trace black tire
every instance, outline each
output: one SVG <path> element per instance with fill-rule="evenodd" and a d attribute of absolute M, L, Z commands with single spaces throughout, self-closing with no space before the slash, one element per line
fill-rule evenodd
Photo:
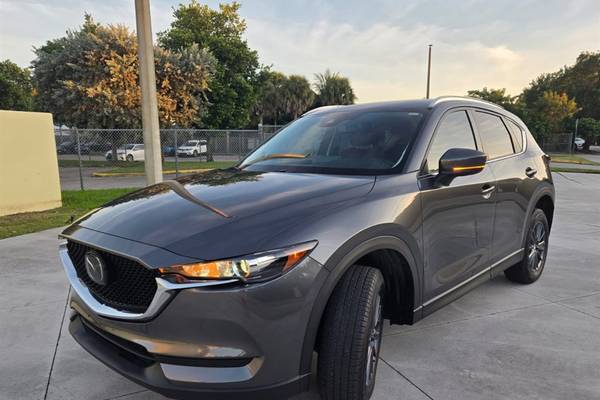
<path fill-rule="evenodd" d="M 346 273 L 336 287 L 326 307 L 321 323 L 318 341 L 318 379 L 320 395 L 323 400 L 368 400 L 374 389 L 377 365 L 382 333 L 383 321 L 382 309 L 384 280 L 380 271 L 371 267 L 354 265 Z"/>
<path fill-rule="evenodd" d="M 198 152 L 195 150 L 194 149 L 193 156 L 194 157 L 198 157 Z"/>
<path fill-rule="evenodd" d="M 133 155 L 130 154 L 126 156 L 126 161 L 130 162 L 134 161 L 134 159 Z"/>
<path fill-rule="evenodd" d="M 545 213 L 540 209 L 535 209 L 532 214 L 528 229 L 525 247 L 525 253 L 522 261 L 504 271 L 506 277 L 511 281 L 523 284 L 530 284 L 536 281 L 541 275 L 545 266 L 548 249 L 549 225 Z"/>

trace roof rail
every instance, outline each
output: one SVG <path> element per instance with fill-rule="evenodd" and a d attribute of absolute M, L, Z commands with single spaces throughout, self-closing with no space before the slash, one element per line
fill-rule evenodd
<path fill-rule="evenodd" d="M 430 104 L 429 108 L 433 108 L 433 107 L 441 102 L 445 101 L 458 100 L 467 101 L 480 102 L 495 106 L 503 109 L 505 108 L 495 103 L 482 99 L 474 97 L 468 96 L 440 96 L 435 98 L 433 102 Z"/>

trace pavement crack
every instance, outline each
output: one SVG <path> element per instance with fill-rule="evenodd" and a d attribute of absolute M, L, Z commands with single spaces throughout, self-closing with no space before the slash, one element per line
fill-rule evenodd
<path fill-rule="evenodd" d="M 69 286 L 68 292 L 66 298 L 63 310 L 61 321 L 55 346 L 52 359 L 48 377 L 45 390 L 44 397 L 43 399 L 46 400 L 47 398 L 55 361 L 60 340 L 62 332 L 65 317 L 68 305 L 68 301 L 70 296 L 71 287 Z"/>
<path fill-rule="evenodd" d="M 574 311 L 592 318 L 600 320 L 600 317 L 594 315 L 589 313 L 575 308 L 567 305 L 560 302 L 557 302 L 553 304 L 555 304 L 572 311 Z"/>
<path fill-rule="evenodd" d="M 378 358 L 398 374 L 401 376 L 408 382 L 423 394 L 429 399 L 432 400 L 436 400 L 416 384 L 401 372 L 381 357 Z"/>
<path fill-rule="evenodd" d="M 140 390 L 123 394 L 112 397 L 110 397 L 103 400 L 114 400 L 126 397 L 127 396 L 133 395 L 141 393 L 148 392 L 148 390 L 147 389 L 144 389 Z"/>
<path fill-rule="evenodd" d="M 600 292 L 595 292 L 584 295 L 576 296 L 564 298 L 552 301 L 545 298 L 541 296 L 533 294 L 529 294 L 535 297 L 545 300 L 548 302 L 547 304 L 557 305 L 572 311 L 577 312 L 595 319 L 600 319 L 600 317 L 594 315 L 586 312 L 567 305 L 563 303 L 564 301 L 580 299 L 600 294 Z M 523 293 L 528 293 L 519 289 L 515 289 Z"/>
<path fill-rule="evenodd" d="M 581 185 L 581 182 L 578 181 L 572 178 L 567 176 L 560 172 L 555 172 L 559 175 L 568 180 Z"/>

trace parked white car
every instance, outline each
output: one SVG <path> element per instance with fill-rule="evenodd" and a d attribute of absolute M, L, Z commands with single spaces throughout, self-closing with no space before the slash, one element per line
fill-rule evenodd
<path fill-rule="evenodd" d="M 207 140 L 189 140 L 182 145 L 182 146 L 178 147 L 177 151 L 177 155 L 180 156 L 196 157 L 201 154 L 207 154 Z"/>
<path fill-rule="evenodd" d="M 583 147 L 585 143 L 585 140 L 583 139 L 584 138 L 576 137 L 574 141 L 575 145 L 577 150 L 583 150 Z"/>
<path fill-rule="evenodd" d="M 119 161 L 144 161 L 144 144 L 127 144 L 117 149 L 117 157 Z M 106 160 L 112 160 L 112 150 L 110 150 L 105 153 Z"/>

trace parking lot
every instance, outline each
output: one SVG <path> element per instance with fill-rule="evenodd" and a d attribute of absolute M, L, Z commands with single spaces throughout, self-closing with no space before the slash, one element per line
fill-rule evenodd
<path fill-rule="evenodd" d="M 414 325 L 389 327 L 385 334 L 374 399 L 599 399 L 600 392 L 600 175 L 555 173 L 557 204 L 546 269 L 541 279 L 533 285 L 521 286 L 498 277 Z M 60 229 L 0 240 L 0 290 L 3 302 L 0 306 L 0 399 L 161 399 L 164 398 L 126 380 L 99 363 L 78 346 L 67 332 L 68 311 L 66 305 L 68 286 L 57 256 L 57 234 Z M 299 396 L 295 400 L 317 400 L 315 387 L 310 393 Z"/>

